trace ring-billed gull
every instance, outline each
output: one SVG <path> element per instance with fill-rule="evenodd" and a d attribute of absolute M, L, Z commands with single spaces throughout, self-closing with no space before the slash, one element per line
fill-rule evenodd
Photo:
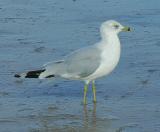
<path fill-rule="evenodd" d="M 95 81 L 96 79 L 109 74 L 115 68 L 119 61 L 121 48 L 120 47 L 120 41 L 118 37 L 118 33 L 122 31 L 130 31 L 130 27 L 123 26 L 119 23 L 113 20 L 110 20 L 103 23 L 102 24 L 100 28 L 101 40 L 97 43 L 91 46 L 86 47 L 75 51 L 70 54 L 63 59 L 58 61 L 49 63 L 45 65 L 44 65 L 43 69 L 39 70 L 24 72 L 26 73 L 16 74 L 15 77 L 28 78 L 37 78 L 41 79 L 55 77 L 57 76 L 62 77 L 68 79 L 77 80 L 81 80 L 85 82 L 84 89 L 84 96 L 83 103 L 85 104 L 87 103 L 86 96 L 88 88 L 89 83 L 92 82 L 93 98 L 94 104 L 96 101 L 96 92 Z"/>

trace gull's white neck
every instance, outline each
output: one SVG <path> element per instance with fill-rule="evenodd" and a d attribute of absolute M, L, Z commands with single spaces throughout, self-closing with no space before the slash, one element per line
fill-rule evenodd
<path fill-rule="evenodd" d="M 101 34 L 102 39 L 101 40 L 98 44 L 98 47 L 102 49 L 103 50 L 104 50 L 109 47 L 115 49 L 116 51 L 117 48 L 120 49 L 120 41 L 118 37 L 117 33 L 116 33 L 108 32 L 110 33 Z"/>
<path fill-rule="evenodd" d="M 115 68 L 119 61 L 121 48 L 120 45 L 120 41 L 118 37 L 117 33 L 111 33 L 107 34 L 104 34 L 107 36 L 103 36 L 102 39 L 99 44 L 96 45 L 102 50 L 101 58 L 102 60 L 101 70 L 105 73 L 107 74 L 109 73 Z M 106 70 L 107 69 L 109 70 Z"/>
<path fill-rule="evenodd" d="M 101 54 L 101 63 L 98 69 L 91 75 L 90 75 L 88 79 L 91 80 L 93 80 L 99 77 L 101 77 L 108 74 L 115 68 L 118 63 L 120 56 L 120 42 L 118 37 L 116 33 L 108 33 L 110 34 L 105 34 L 105 36 L 102 36 L 102 40 L 98 43 L 95 45 L 102 51 Z"/>

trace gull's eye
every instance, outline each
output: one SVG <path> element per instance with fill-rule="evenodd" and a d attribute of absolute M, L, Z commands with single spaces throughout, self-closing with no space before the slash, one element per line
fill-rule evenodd
<path fill-rule="evenodd" d="M 119 27 L 119 25 L 115 24 L 113 25 L 115 29 L 118 29 Z"/>

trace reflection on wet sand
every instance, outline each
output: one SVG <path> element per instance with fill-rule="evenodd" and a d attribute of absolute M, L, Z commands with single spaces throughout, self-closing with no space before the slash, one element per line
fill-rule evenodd
<path fill-rule="evenodd" d="M 83 110 L 78 114 L 72 113 L 74 114 L 67 114 L 69 113 L 62 114 L 60 110 L 59 109 L 51 112 L 52 111 L 47 111 L 38 115 L 36 118 L 36 119 L 38 122 L 38 128 L 34 128 L 29 131 L 33 132 L 31 131 L 48 132 L 52 132 L 56 131 L 61 132 L 83 132 L 97 132 L 101 131 L 102 132 L 106 132 L 106 130 L 109 132 L 114 132 L 111 126 L 112 119 L 104 118 L 100 116 L 97 115 L 97 105 L 95 104 L 92 106 L 89 105 L 79 106 L 79 109 Z"/>
<path fill-rule="evenodd" d="M 90 106 L 84 105 L 83 110 L 83 131 L 88 132 L 116 132 L 116 129 L 112 128 L 112 121 L 113 119 L 108 118 L 104 118 L 104 116 L 98 115 L 97 108 L 97 104 L 93 104 L 93 108 L 90 109 Z"/>
<path fill-rule="evenodd" d="M 97 122 L 96 115 L 96 106 L 98 105 L 94 104 L 93 107 L 91 119 L 90 116 L 87 114 L 89 114 L 89 110 L 87 109 L 87 105 L 84 105 L 83 110 L 84 114 L 83 112 L 83 125 L 85 130 L 89 129 L 90 127 L 92 131 L 92 132 L 96 132 L 96 125 L 97 127 L 96 120 Z"/>

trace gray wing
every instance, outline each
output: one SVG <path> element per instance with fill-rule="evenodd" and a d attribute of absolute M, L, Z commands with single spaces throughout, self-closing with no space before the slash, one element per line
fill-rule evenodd
<path fill-rule="evenodd" d="M 86 77 L 95 72 L 98 67 L 99 67 L 101 59 L 101 51 L 97 47 L 91 46 L 86 48 L 80 49 L 74 52 L 67 56 L 62 60 L 55 62 L 48 63 L 45 67 L 46 71 L 41 74 L 40 78 L 44 78 L 45 77 L 53 74 L 56 75 L 61 76 L 67 78 L 82 78 Z"/>
<path fill-rule="evenodd" d="M 74 76 L 79 76 L 81 78 L 86 77 L 95 72 L 98 67 L 99 67 L 101 59 L 101 53 L 100 49 L 96 48 L 98 47 L 91 46 L 86 48 L 80 49 L 74 52 L 68 56 L 66 58 L 64 62 L 66 68 L 66 72 L 69 74 L 73 75 Z"/>

